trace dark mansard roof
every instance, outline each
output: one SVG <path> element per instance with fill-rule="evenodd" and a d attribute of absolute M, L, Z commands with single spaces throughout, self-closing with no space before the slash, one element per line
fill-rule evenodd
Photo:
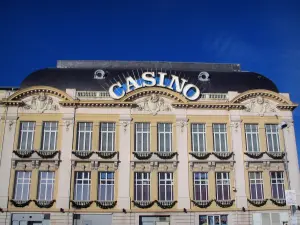
<path fill-rule="evenodd" d="M 132 61 L 128 62 L 116 61 L 88 61 L 91 63 L 82 64 L 83 61 L 58 61 L 58 68 L 48 68 L 35 71 L 25 78 L 21 84 L 21 89 L 33 86 L 49 86 L 57 88 L 64 91 L 69 88 L 81 91 L 107 91 L 110 85 L 118 81 L 124 84 L 126 76 L 132 76 L 136 78 L 140 77 L 143 71 L 165 72 L 168 74 L 173 74 L 186 79 L 191 83 L 196 84 L 202 92 L 211 93 L 226 93 L 232 91 L 242 92 L 255 89 L 263 89 L 278 92 L 276 85 L 268 78 L 260 74 L 252 72 L 241 72 L 239 64 L 218 64 L 184 63 L 162 62 L 136 62 Z M 199 81 L 198 76 L 202 71 L 209 72 L 209 81 Z M 96 70 L 103 70 L 105 73 L 105 79 L 94 79 L 94 75 Z"/>

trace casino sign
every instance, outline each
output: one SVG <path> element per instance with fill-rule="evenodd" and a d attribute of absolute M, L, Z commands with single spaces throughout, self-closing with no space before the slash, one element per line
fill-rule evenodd
<path fill-rule="evenodd" d="M 156 86 L 170 89 L 181 94 L 189 100 L 193 101 L 198 99 L 200 95 L 200 91 L 198 87 L 194 84 L 188 83 L 188 80 L 179 77 L 171 74 L 168 77 L 168 74 L 164 72 L 143 72 L 140 79 L 136 79 L 131 76 L 125 77 L 125 84 L 118 81 L 110 86 L 109 91 L 109 95 L 114 99 L 120 99 L 128 93 L 135 90 L 146 87 L 152 87 Z"/>

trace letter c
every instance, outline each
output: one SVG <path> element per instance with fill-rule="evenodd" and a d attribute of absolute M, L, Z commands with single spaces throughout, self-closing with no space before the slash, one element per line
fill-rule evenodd
<path fill-rule="evenodd" d="M 121 95 L 117 95 L 114 91 L 115 91 L 115 87 L 118 87 L 122 88 L 122 86 L 120 82 L 118 82 L 110 86 L 109 91 L 110 96 L 114 99 L 119 99 L 123 97 L 125 95 L 125 91 L 122 89 L 121 89 L 122 91 Z"/>

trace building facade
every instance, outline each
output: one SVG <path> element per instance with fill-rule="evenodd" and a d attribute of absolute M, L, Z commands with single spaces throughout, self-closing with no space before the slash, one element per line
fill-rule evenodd
<path fill-rule="evenodd" d="M 265 225 L 300 224 L 300 217 L 297 208 L 286 205 L 285 190 L 296 190 L 297 205 L 300 205 L 300 182 L 298 160 L 292 111 L 298 106 L 290 100 L 289 93 L 280 93 L 272 81 L 260 74 L 241 71 L 239 64 L 213 64 L 156 62 L 88 61 L 58 61 L 56 68 L 38 70 L 27 76 L 18 88 L 1 88 L 0 93 L 0 224 L 27 225 L 118 225 L 180 225 Z"/>

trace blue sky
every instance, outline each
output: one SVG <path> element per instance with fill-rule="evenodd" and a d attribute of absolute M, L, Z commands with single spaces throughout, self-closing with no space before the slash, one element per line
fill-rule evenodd
<path fill-rule="evenodd" d="M 300 2 L 272 0 L 250 1 L 188 1 L 165 0 L 137 1 L 79 1 L 39 1 L 24 1 L 2 0 L 0 4 L 0 26 L 1 30 L 0 43 L 0 57 L 1 75 L 0 86 L 18 86 L 24 77 L 36 69 L 48 67 L 55 67 L 56 60 L 61 59 L 137 60 L 210 62 L 229 63 L 240 63 L 243 70 L 258 72 L 270 78 L 278 85 L 280 92 L 289 92 L 293 101 L 300 104 L 300 93 L 299 89 L 300 79 Z M 300 146 L 300 109 L 296 109 L 294 115 L 298 145 Z"/>

